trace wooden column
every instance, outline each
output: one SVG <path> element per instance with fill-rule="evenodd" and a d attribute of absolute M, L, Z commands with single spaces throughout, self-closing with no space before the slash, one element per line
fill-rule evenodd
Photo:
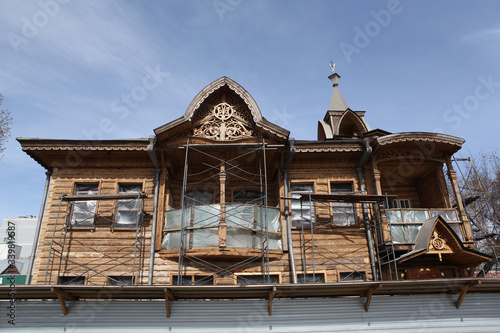
<path fill-rule="evenodd" d="M 375 167 L 374 166 L 373 175 L 375 186 L 377 196 L 378 195 L 382 195 L 381 182 L 381 172 Z"/>
<path fill-rule="evenodd" d="M 226 247 L 226 239 L 227 241 L 226 232 L 227 228 L 225 219 L 226 213 L 226 205 L 225 200 L 226 194 L 225 190 L 226 184 L 226 167 L 223 163 L 220 168 L 220 173 L 219 177 L 220 183 L 220 206 L 221 214 L 220 212 L 219 235 L 219 247 Z"/>
<path fill-rule="evenodd" d="M 474 240 L 472 232 L 469 221 L 464 208 L 461 196 L 459 189 L 455 170 L 453 169 L 451 161 L 449 157 L 446 160 L 446 164 L 448 172 L 447 172 L 449 180 L 451 184 L 455 201 L 457 205 L 457 208 L 459 215 L 461 221 L 464 222 L 464 227 L 466 235 L 466 240 L 470 241 Z"/>

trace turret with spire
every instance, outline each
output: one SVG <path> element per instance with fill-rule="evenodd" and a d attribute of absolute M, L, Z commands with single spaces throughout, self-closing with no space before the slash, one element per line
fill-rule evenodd
<path fill-rule="evenodd" d="M 330 67 L 333 73 L 328 78 L 330 79 L 333 85 L 333 89 L 328 109 L 326 114 L 323 120 L 319 120 L 318 127 L 318 139 L 320 141 L 345 137 L 349 137 L 358 136 L 370 130 L 369 126 L 364 122 L 364 111 L 352 111 L 345 100 L 339 89 L 339 80 L 341 76 L 335 72 L 335 64 L 330 61 Z"/>

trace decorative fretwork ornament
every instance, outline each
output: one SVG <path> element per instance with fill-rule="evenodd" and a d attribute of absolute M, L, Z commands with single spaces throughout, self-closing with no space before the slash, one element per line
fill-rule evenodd
<path fill-rule="evenodd" d="M 210 104 L 201 109 L 197 117 L 193 120 L 194 124 L 193 135 L 196 136 L 221 141 L 227 141 L 250 137 L 253 133 L 252 126 L 247 113 L 242 106 L 233 104 L 234 105 L 228 104 L 235 101 L 230 100 L 229 103 L 225 101 L 221 102 L 215 104 Z"/>
<path fill-rule="evenodd" d="M 430 244 L 431 244 L 434 251 L 449 251 L 451 250 L 446 241 L 446 239 L 442 232 L 438 230 L 434 230 L 434 231 L 431 237 Z"/>

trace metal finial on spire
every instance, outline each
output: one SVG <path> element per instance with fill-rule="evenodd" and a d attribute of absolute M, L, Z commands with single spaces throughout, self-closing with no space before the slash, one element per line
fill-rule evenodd
<path fill-rule="evenodd" d="M 332 74 L 335 74 L 335 62 L 334 64 L 332 60 L 330 63 L 331 64 L 329 64 L 332 71 Z"/>

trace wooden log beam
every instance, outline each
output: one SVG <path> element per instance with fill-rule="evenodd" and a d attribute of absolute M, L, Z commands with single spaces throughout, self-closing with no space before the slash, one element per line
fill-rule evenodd
<path fill-rule="evenodd" d="M 365 309 L 364 307 L 366 313 L 369 309 L 369 308 L 373 294 L 375 291 L 382 287 L 382 284 L 378 284 L 370 288 L 369 289 L 366 296 Z"/>
<path fill-rule="evenodd" d="M 170 318 L 170 300 L 175 300 L 176 298 L 174 294 L 167 288 L 164 288 L 165 301 L 166 305 L 166 317 L 169 318 Z"/>
<path fill-rule="evenodd" d="M 68 300 L 74 300 L 75 298 L 65 291 L 59 288 L 53 288 L 55 287 L 51 288 L 51 291 L 55 293 L 61 306 L 64 315 L 66 315 L 68 314 L 68 308 L 65 301 Z"/>
<path fill-rule="evenodd" d="M 268 311 L 269 315 L 272 315 L 272 302 L 276 293 L 276 286 L 273 286 L 271 290 L 269 291 L 268 298 Z"/>
<path fill-rule="evenodd" d="M 476 281 L 471 282 L 468 284 L 464 286 L 463 286 L 456 303 L 456 308 L 459 309 L 465 297 L 465 296 L 469 289 L 470 289 L 476 285 L 481 284 L 481 282 L 480 280 L 476 280 Z"/>

